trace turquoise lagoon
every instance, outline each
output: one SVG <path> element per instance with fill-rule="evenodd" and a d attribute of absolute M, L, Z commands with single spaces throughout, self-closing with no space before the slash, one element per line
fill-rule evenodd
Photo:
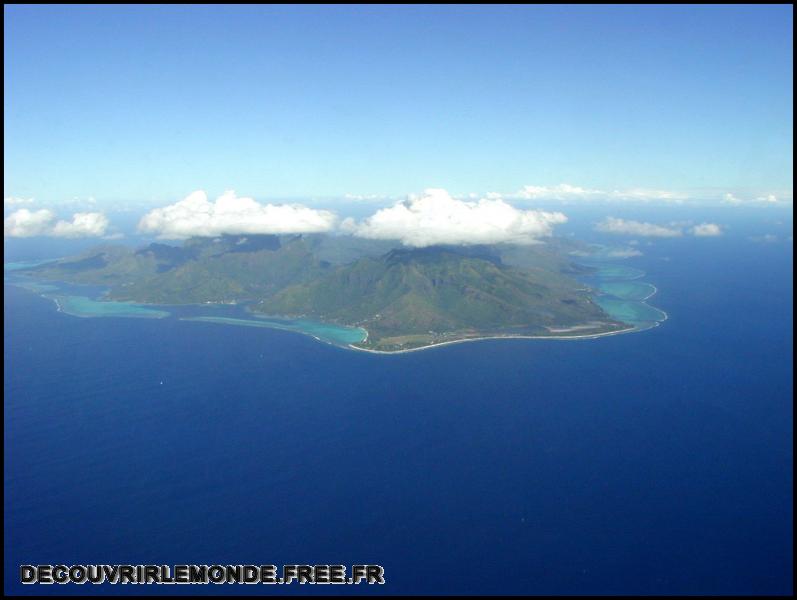
<path fill-rule="evenodd" d="M 163 318 L 169 316 L 169 312 L 130 302 L 120 302 L 101 299 L 105 290 L 96 286 L 82 286 L 53 281 L 42 281 L 30 276 L 24 276 L 15 272 L 51 262 L 58 259 L 43 260 L 4 263 L 4 282 L 33 292 L 53 301 L 61 312 L 78 317 L 120 317 Z"/>
<path fill-rule="evenodd" d="M 28 261 L 10 262 L 4 263 L 4 271 L 15 271 L 24 269 L 28 269 L 55 261 L 59 259 L 42 259 L 40 260 Z"/>
<path fill-rule="evenodd" d="M 167 318 L 171 313 L 133 303 L 104 300 L 96 300 L 86 296 L 72 295 L 53 295 L 45 294 L 44 297 L 51 299 L 55 302 L 60 311 L 73 316 L 82 317 L 126 317 L 149 318 Z"/>
<path fill-rule="evenodd" d="M 104 317 L 143 318 L 165 318 L 173 316 L 182 320 L 215 323 L 229 325 L 270 328 L 305 334 L 328 343 L 345 346 L 364 341 L 367 337 L 367 331 L 361 328 L 340 326 L 306 319 L 284 319 L 254 315 L 250 318 L 241 318 L 241 314 L 250 315 L 243 311 L 242 307 L 216 304 L 181 306 L 157 306 L 104 299 L 106 289 L 95 286 L 86 286 L 49 281 L 43 282 L 28 276 L 20 276 L 16 271 L 33 267 L 50 261 L 4 263 L 4 281 L 38 294 L 53 301 L 62 313 L 81 318 Z M 227 313 L 232 316 L 220 316 L 219 312 Z M 214 315 L 201 314 L 206 311 Z"/>
<path fill-rule="evenodd" d="M 33 292 L 42 294 L 46 292 L 51 292 L 59 290 L 58 286 L 47 283 L 43 283 L 34 281 L 26 281 L 24 282 L 10 279 L 6 277 L 4 281 Z"/>
<path fill-rule="evenodd" d="M 645 302 L 625 300 L 606 295 L 602 295 L 594 298 L 595 302 L 605 311 L 615 319 L 633 326 L 635 330 L 640 331 L 654 327 L 667 318 L 666 314 L 658 309 L 647 304 Z"/>
<path fill-rule="evenodd" d="M 59 288 L 51 283 L 45 283 L 27 278 L 21 278 L 14 272 L 21 270 L 28 269 L 52 262 L 59 259 L 45 259 L 41 260 L 11 262 L 4 263 L 4 282 L 10 283 L 36 293 L 41 293 L 53 291 L 57 291 Z"/>
<path fill-rule="evenodd" d="M 247 319 L 212 316 L 199 316 L 197 317 L 186 317 L 181 320 L 215 323 L 230 325 L 271 328 L 297 332 L 309 335 L 319 340 L 338 345 L 347 345 L 361 342 L 365 340 L 367 336 L 366 329 L 341 326 L 303 319 L 278 319 L 271 317 L 267 318 L 257 317 L 253 319 Z"/>
<path fill-rule="evenodd" d="M 667 319 L 667 313 L 646 303 L 657 291 L 655 286 L 640 280 L 647 275 L 643 270 L 625 265 L 610 262 L 610 253 L 604 248 L 600 248 L 595 254 L 579 261 L 582 265 L 589 267 L 594 271 L 583 280 L 594 290 L 593 300 L 607 313 L 615 319 L 633 326 L 636 332 L 652 328 Z"/>
<path fill-rule="evenodd" d="M 644 301 L 653 296 L 657 290 L 652 284 L 636 280 L 624 281 L 618 281 L 612 280 L 600 283 L 598 287 L 600 291 L 611 296 L 625 300 L 640 301 Z"/>
<path fill-rule="evenodd" d="M 608 263 L 584 263 L 596 269 L 596 271 L 592 276 L 602 281 L 629 281 L 641 278 L 645 276 L 645 271 L 637 268 L 627 266 Z"/>

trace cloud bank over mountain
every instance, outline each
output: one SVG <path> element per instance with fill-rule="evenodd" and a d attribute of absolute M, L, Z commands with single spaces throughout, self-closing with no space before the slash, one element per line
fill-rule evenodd
<path fill-rule="evenodd" d="M 455 199 L 445 190 L 432 188 L 417 196 L 412 196 L 389 207 L 381 209 L 371 216 L 359 222 L 347 218 L 342 225 L 343 231 L 363 238 L 397 240 L 408 246 L 421 247 L 441 244 L 464 245 L 504 243 L 530 244 L 551 235 L 555 225 L 567 222 L 567 217 L 560 212 L 550 212 L 535 210 L 520 210 L 498 198 L 484 198 L 474 201 Z"/>
<path fill-rule="evenodd" d="M 299 204 L 262 204 L 249 197 L 237 197 L 234 191 L 226 192 L 211 202 L 204 191 L 199 190 L 192 193 L 182 200 L 170 205 L 150 211 L 139 222 L 139 231 L 165 239 L 183 239 L 193 236 L 215 236 L 223 234 L 277 234 L 326 232 L 334 229 L 337 219 L 333 212 L 308 208 Z"/>

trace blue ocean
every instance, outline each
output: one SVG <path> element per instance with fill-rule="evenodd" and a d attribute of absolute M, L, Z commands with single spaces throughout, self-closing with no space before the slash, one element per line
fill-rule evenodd
<path fill-rule="evenodd" d="M 739 219 L 720 238 L 658 240 L 622 263 L 642 271 L 658 292 L 649 301 L 667 314 L 667 321 L 646 331 L 586 340 L 487 340 L 389 356 L 352 351 L 291 331 L 164 318 L 76 318 L 34 290 L 4 286 L 4 564 L 6 593 L 253 594 L 273 593 L 790 594 L 793 590 L 793 263 L 790 225 Z M 380 564 L 386 569 L 384 586 L 21 586 L 19 564 L 97 564 Z"/>

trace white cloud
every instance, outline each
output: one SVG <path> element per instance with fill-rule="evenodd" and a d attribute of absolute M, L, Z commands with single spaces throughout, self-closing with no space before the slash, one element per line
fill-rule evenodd
<path fill-rule="evenodd" d="M 755 196 L 746 193 L 743 198 L 730 192 L 723 195 L 723 199 L 726 204 L 737 206 L 742 205 L 754 206 L 757 205 L 774 205 L 783 206 L 793 203 L 791 190 L 782 190 L 777 193 L 765 193 Z"/>
<path fill-rule="evenodd" d="M 591 189 L 564 183 L 553 186 L 541 186 L 527 185 L 518 191 L 507 195 L 505 197 L 529 200 L 557 200 L 561 201 L 578 200 L 586 200 L 605 201 L 609 200 L 632 201 L 656 201 L 679 202 L 688 199 L 688 195 L 679 192 L 640 188 L 635 188 L 624 190 L 609 190 Z M 487 197 L 495 197 L 501 195 L 492 191 Z"/>
<path fill-rule="evenodd" d="M 212 202 L 208 200 L 206 192 L 196 191 L 177 203 L 150 211 L 139 222 L 139 231 L 156 234 L 163 239 L 179 239 L 194 236 L 209 237 L 224 234 L 277 234 L 323 232 L 333 228 L 336 220 L 334 213 L 324 210 L 318 210 L 295 204 L 261 204 L 249 197 L 237 197 L 233 191 L 226 192 Z"/>
<path fill-rule="evenodd" d="M 690 229 L 691 235 L 702 237 L 709 237 L 718 236 L 722 235 L 722 230 L 720 226 L 716 224 L 712 223 L 703 223 L 694 226 Z"/>
<path fill-rule="evenodd" d="M 658 190 L 639 188 L 625 190 L 615 190 L 609 193 L 609 197 L 613 199 L 622 200 L 651 201 L 663 201 L 680 203 L 688 199 L 688 195 L 683 193 L 664 190 Z"/>
<path fill-rule="evenodd" d="M 621 248 L 615 249 L 609 251 L 606 255 L 612 258 L 629 258 L 633 257 L 642 256 L 643 254 L 642 252 L 636 249 L 632 248 Z"/>
<path fill-rule="evenodd" d="M 34 203 L 34 198 L 5 197 L 4 198 L 4 207 L 12 207 L 17 206 L 30 205 Z"/>
<path fill-rule="evenodd" d="M 4 218 L 4 237 L 29 237 L 45 235 L 51 230 L 52 224 L 55 219 L 55 215 L 51 210 L 43 209 L 33 211 L 23 208 L 16 211 Z"/>
<path fill-rule="evenodd" d="M 533 210 L 519 210 L 499 198 L 485 198 L 475 201 L 455 199 L 444 189 L 427 189 L 422 196 L 413 196 L 390 207 L 382 209 L 362 222 L 346 219 L 342 225 L 343 230 L 365 238 L 399 240 L 407 246 L 421 247 L 440 244 L 464 245 L 477 244 L 490 244 L 506 242 L 525 244 L 535 243 L 539 238 L 551 235 L 553 226 L 567 221 L 567 217 L 559 212 L 548 212 Z"/>
<path fill-rule="evenodd" d="M 96 237 L 104 235 L 109 223 L 107 217 L 101 213 L 78 213 L 74 214 L 71 221 L 61 220 L 56 222 L 56 214 L 50 210 L 44 209 L 33 211 L 23 208 L 16 211 L 4 218 L 4 237 L 30 237 L 39 236 L 62 237 Z"/>
<path fill-rule="evenodd" d="M 726 193 L 724 196 L 724 201 L 730 204 L 734 205 L 738 205 L 742 203 L 742 200 L 737 197 L 732 193 Z"/>
<path fill-rule="evenodd" d="M 758 192 L 757 197 L 748 192 L 741 196 L 736 193 L 715 188 L 707 188 L 678 191 L 644 188 L 610 189 L 589 188 L 566 183 L 550 186 L 527 185 L 517 191 L 510 193 L 489 192 L 486 197 L 501 197 L 534 201 L 589 202 L 632 202 L 682 204 L 688 201 L 701 202 L 721 202 L 728 205 L 753 204 L 751 205 L 772 204 L 781 205 L 791 203 L 791 190 Z"/>
<path fill-rule="evenodd" d="M 510 194 L 507 196 L 531 200 L 538 199 L 555 199 L 562 200 L 572 198 L 585 198 L 602 194 L 599 190 L 591 190 L 569 184 L 564 183 L 554 186 L 541 186 L 527 185 L 514 194 Z"/>
<path fill-rule="evenodd" d="M 779 239 L 777 235 L 773 234 L 765 234 L 760 236 L 752 236 L 747 239 L 751 239 L 750 240 L 755 242 L 772 243 L 778 242 Z M 790 240 L 791 236 L 790 235 L 789 242 Z"/>
<path fill-rule="evenodd" d="M 378 194 L 352 194 L 348 193 L 344 195 L 344 199 L 353 201 L 370 202 L 383 202 L 391 199 L 391 197 L 386 195 Z"/>
<path fill-rule="evenodd" d="M 644 237 L 677 237 L 682 235 L 681 229 L 642 222 L 611 217 L 608 217 L 595 225 L 595 230 L 601 232 L 622 235 L 630 235 Z"/>
<path fill-rule="evenodd" d="M 722 227 L 715 223 L 703 223 L 694 225 L 689 221 L 674 221 L 664 225 L 628 220 L 612 217 L 608 217 L 595 225 L 594 229 L 599 232 L 623 235 L 650 237 L 679 237 L 687 233 L 700 237 L 713 237 L 722 235 L 723 231 Z"/>
<path fill-rule="evenodd" d="M 97 212 L 75 213 L 71 221 L 66 221 L 62 220 L 56 223 L 52 231 L 52 236 L 73 238 L 80 237 L 99 237 L 105 235 L 109 223 L 108 219 L 104 214 Z"/>

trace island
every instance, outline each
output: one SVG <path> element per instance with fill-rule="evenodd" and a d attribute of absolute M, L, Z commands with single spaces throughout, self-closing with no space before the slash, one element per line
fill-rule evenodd
<path fill-rule="evenodd" d="M 593 337 L 628 331 L 632 326 L 609 315 L 592 297 L 593 291 L 578 279 L 589 270 L 573 261 L 574 241 L 556 239 L 533 245 L 395 247 L 384 242 L 355 240 L 352 236 L 318 235 L 226 235 L 209 238 L 191 238 L 178 245 L 155 242 L 140 248 L 118 245 L 99 246 L 82 254 L 20 270 L 38 279 L 104 286 L 107 300 L 157 305 L 220 304 L 243 305 L 254 318 L 307 319 L 366 330 L 365 339 L 350 346 L 374 352 L 400 352 L 483 338 L 522 337 L 578 338 Z"/>

